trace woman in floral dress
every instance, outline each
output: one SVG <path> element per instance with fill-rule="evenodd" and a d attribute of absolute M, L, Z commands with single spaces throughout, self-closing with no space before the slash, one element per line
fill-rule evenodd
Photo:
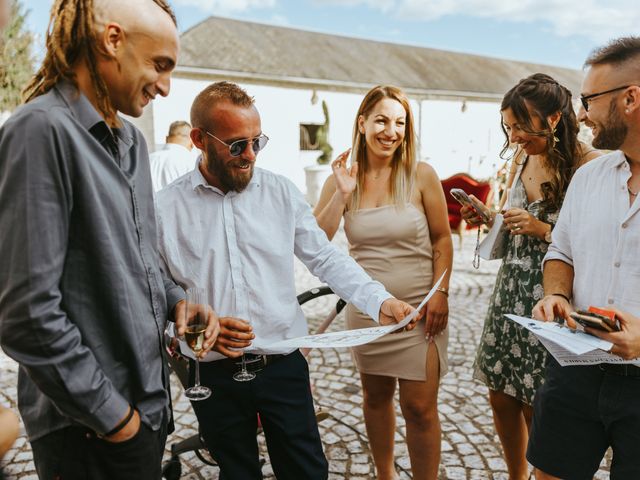
<path fill-rule="evenodd" d="M 531 407 L 536 390 L 543 383 L 546 352 L 535 336 L 504 316 L 509 313 L 530 317 L 534 304 L 543 297 L 541 264 L 551 239 L 551 232 L 556 222 L 563 198 L 573 173 L 580 165 L 599 154 L 577 140 L 578 125 L 572 103 L 570 91 L 545 74 L 535 74 L 522 80 L 505 95 L 501 105 L 502 125 L 506 137 L 503 155 L 512 147 L 516 147 L 509 183 L 512 197 L 524 199 L 515 206 L 512 201 L 504 215 L 504 224 L 510 233 L 507 250 L 497 277 L 474 366 L 474 377 L 487 385 L 496 429 L 501 441 L 510 479 L 517 480 L 530 478 L 525 456 L 532 411 Z M 479 224 L 481 220 L 471 208 L 462 208 L 462 216 L 471 224 Z"/>

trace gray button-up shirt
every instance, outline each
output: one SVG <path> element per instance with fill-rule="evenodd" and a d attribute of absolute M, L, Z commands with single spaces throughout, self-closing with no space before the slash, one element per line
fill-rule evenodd
<path fill-rule="evenodd" d="M 65 82 L 18 109 L 0 130 L 0 342 L 5 352 L 20 364 L 18 388 L 19 407 L 31 441 L 68 425 L 84 425 L 102 434 L 114 428 L 126 413 L 129 403 L 137 408 L 144 422 L 157 430 L 169 409 L 168 376 L 163 359 L 163 331 L 170 307 L 185 295 L 160 269 L 147 149 L 141 133 L 124 119 L 122 129 L 110 129 L 89 101 L 70 84 Z"/>

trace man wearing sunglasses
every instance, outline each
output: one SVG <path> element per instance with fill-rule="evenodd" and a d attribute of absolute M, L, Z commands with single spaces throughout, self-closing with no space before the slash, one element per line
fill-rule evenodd
<path fill-rule="evenodd" d="M 258 412 L 265 433 L 273 470 L 278 480 L 327 479 L 328 467 L 322 449 L 311 396 L 307 363 L 298 350 L 274 350 L 265 346 L 277 341 L 305 335 L 307 331 L 306 321 L 296 299 L 294 272 L 294 255 L 341 297 L 384 324 L 398 321 L 413 310 L 409 305 L 391 297 L 380 283 L 373 281 L 349 256 L 332 245 L 317 224 L 310 208 L 294 185 L 286 178 L 255 167 L 257 154 L 267 145 L 268 137 L 262 132 L 259 114 L 251 97 L 235 84 L 220 82 L 208 87 L 196 97 L 191 112 L 193 144 L 203 152 L 198 167 L 160 192 L 157 197 L 161 253 L 173 278 L 184 287 L 195 285 L 206 287 L 212 293 L 213 307 L 220 316 L 221 332 L 215 347 L 218 352 L 246 349 L 250 369 L 256 373 L 255 379 L 243 383 L 234 381 L 233 376 L 239 369 L 238 360 L 211 352 L 200 365 L 201 382 L 212 389 L 211 398 L 193 403 L 206 444 L 219 465 L 221 480 L 262 479 L 256 436 Z"/>
<path fill-rule="evenodd" d="M 640 362 L 640 267 L 638 251 L 640 245 L 640 60 L 640 37 L 620 38 L 593 53 L 586 62 L 587 72 L 582 87 L 582 104 L 579 119 L 593 130 L 593 147 L 616 151 L 592 161 L 577 171 L 568 189 L 544 264 L 544 297 L 534 309 L 534 316 L 549 321 L 562 316 L 570 326 L 576 327 L 568 314 L 575 309 L 585 309 L 592 305 L 614 310 L 620 327 L 620 332 L 605 333 L 589 327 L 584 330 L 613 343 L 610 353 L 617 357 L 607 357 L 603 363 L 561 367 L 550 355 L 544 385 L 537 392 L 527 458 L 537 469 L 536 480 L 593 478 L 607 449 L 612 446 L 611 480 L 640 479 Z M 619 363 L 623 360 L 636 359 L 635 365 Z"/>

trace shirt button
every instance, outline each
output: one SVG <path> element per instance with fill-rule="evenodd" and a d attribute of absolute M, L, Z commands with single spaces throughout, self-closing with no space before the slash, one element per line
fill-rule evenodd
<path fill-rule="evenodd" d="M 623 229 L 626 229 L 627 227 L 627 223 L 623 223 L 622 226 Z"/>
<path fill-rule="evenodd" d="M 620 262 L 615 262 L 614 265 L 616 268 L 620 267 Z"/>
<path fill-rule="evenodd" d="M 610 298 L 609 297 L 608 302 L 609 304 L 613 304 L 614 302 L 614 300 Z"/>

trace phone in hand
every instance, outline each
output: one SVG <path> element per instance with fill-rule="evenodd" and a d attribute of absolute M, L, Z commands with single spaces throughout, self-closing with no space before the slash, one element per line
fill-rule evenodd
<path fill-rule="evenodd" d="M 589 327 L 607 332 L 612 332 L 620 330 L 618 323 L 613 319 L 608 316 L 587 310 L 580 310 L 570 313 L 570 317 L 580 324 L 584 327 Z"/>
<path fill-rule="evenodd" d="M 490 220 L 490 216 L 486 212 L 483 205 L 476 201 L 471 198 L 464 190 L 457 188 L 452 188 L 450 192 L 453 198 L 457 201 L 463 206 L 468 206 L 473 208 L 480 217 L 484 223 L 488 223 Z"/>

